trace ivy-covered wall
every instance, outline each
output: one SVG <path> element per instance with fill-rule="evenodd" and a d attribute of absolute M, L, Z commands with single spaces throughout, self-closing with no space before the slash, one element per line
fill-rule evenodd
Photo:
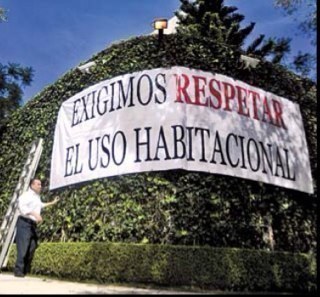
<path fill-rule="evenodd" d="M 244 69 L 240 59 L 240 52 L 216 44 L 210 39 L 177 35 L 164 36 L 163 44 L 159 45 L 156 36 L 138 37 L 111 46 L 95 55 L 89 60 L 98 62 L 90 74 L 84 74 L 76 69 L 72 69 L 52 85 L 46 88 L 16 112 L 12 116 L 1 141 L 0 152 L 0 219 L 4 215 L 16 185 L 32 141 L 39 137 L 44 138 L 44 148 L 36 175 L 44 181 L 43 200 L 51 200 L 57 193 L 62 199 L 56 206 L 44 210 L 44 221 L 40 226 L 40 238 L 44 241 L 73 241 L 165 243 L 191 245 L 207 245 L 218 247 L 268 248 L 268 244 L 264 239 L 265 221 L 271 218 L 276 250 L 307 252 L 316 248 L 317 191 L 316 187 L 317 165 L 316 126 L 316 87 L 313 82 L 297 76 L 278 65 L 263 61 L 254 69 Z M 315 193 L 312 195 L 279 187 L 227 176 L 190 172 L 179 170 L 133 174 L 106 178 L 67 187 L 49 192 L 50 161 L 55 124 L 59 108 L 63 101 L 91 85 L 103 80 L 127 73 L 160 67 L 168 67 L 176 65 L 199 69 L 227 75 L 291 100 L 299 104 L 304 122 L 314 181 Z"/>

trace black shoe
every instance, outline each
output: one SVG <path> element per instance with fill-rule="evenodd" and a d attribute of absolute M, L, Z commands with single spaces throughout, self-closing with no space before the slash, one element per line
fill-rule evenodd
<path fill-rule="evenodd" d="M 14 276 L 17 277 L 24 277 L 26 276 L 22 273 L 14 273 Z"/>

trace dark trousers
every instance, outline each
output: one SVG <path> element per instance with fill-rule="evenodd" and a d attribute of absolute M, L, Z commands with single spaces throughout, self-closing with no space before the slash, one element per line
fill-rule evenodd
<path fill-rule="evenodd" d="M 35 251 L 37 247 L 38 238 L 36 230 L 36 223 L 30 219 L 22 218 L 24 217 L 19 217 L 17 223 L 16 241 L 17 253 L 17 257 L 15 266 L 14 273 L 19 275 L 23 274 L 24 275 L 30 272 L 31 268 L 31 264 Z"/>

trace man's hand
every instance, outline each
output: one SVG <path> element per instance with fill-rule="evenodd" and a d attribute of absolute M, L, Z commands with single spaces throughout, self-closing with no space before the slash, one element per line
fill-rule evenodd
<path fill-rule="evenodd" d="M 41 215 L 38 215 L 36 219 L 37 219 L 37 224 L 41 223 L 43 220 Z"/>
<path fill-rule="evenodd" d="M 53 204 L 56 204 L 60 199 L 60 197 L 58 196 L 56 196 L 53 201 Z"/>
<path fill-rule="evenodd" d="M 44 203 L 44 207 L 50 206 L 55 204 L 61 199 L 57 196 L 50 202 Z"/>
<path fill-rule="evenodd" d="M 41 215 L 35 212 L 31 212 L 30 214 L 35 217 L 36 221 L 37 224 L 42 222 L 43 220 Z"/>

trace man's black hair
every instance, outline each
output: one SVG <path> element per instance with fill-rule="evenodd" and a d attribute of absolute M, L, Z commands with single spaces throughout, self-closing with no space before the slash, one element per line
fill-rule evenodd
<path fill-rule="evenodd" d="M 31 186 L 35 180 L 41 180 L 39 178 L 33 177 L 35 178 L 31 178 L 29 185 L 30 188 Z"/>

